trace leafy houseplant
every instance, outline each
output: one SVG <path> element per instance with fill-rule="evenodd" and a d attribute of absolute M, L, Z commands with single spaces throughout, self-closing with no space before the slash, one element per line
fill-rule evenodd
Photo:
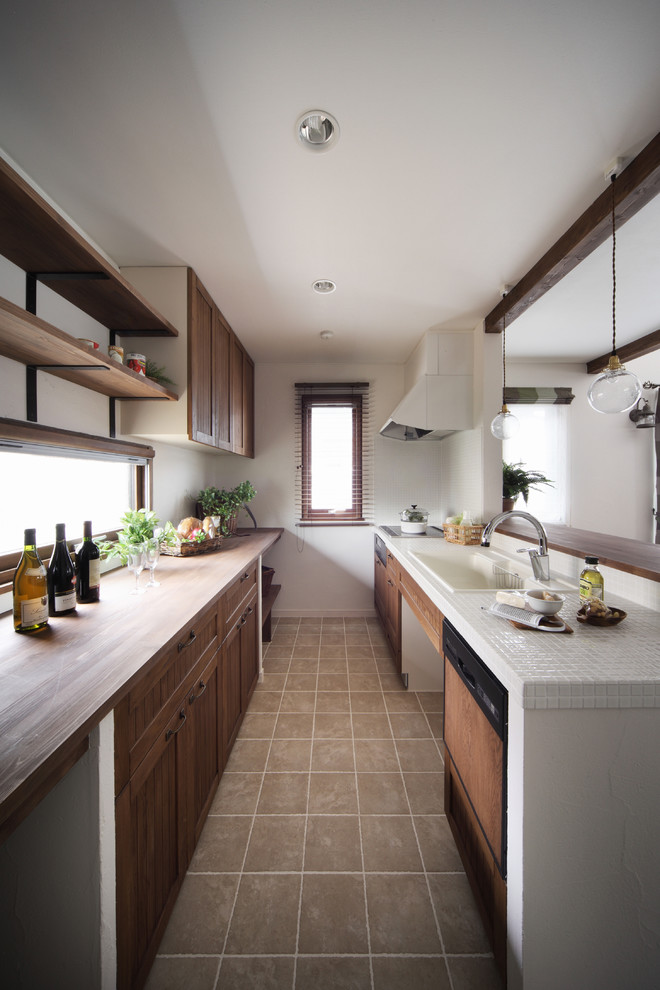
<path fill-rule="evenodd" d="M 145 365 L 145 376 L 164 386 L 175 386 L 176 384 L 167 374 L 164 367 L 159 367 L 156 362 L 147 357 Z"/>
<path fill-rule="evenodd" d="M 142 509 L 134 510 L 128 509 L 121 518 L 123 529 L 117 532 L 117 541 L 113 544 L 104 544 L 102 548 L 109 557 L 120 557 L 123 564 L 127 563 L 129 547 L 143 542 L 156 536 L 160 543 L 172 544 L 177 540 L 172 524 L 168 522 L 161 531 L 159 521 L 154 511 Z"/>
<path fill-rule="evenodd" d="M 249 480 L 241 483 L 233 489 L 224 489 L 220 490 L 214 486 L 210 486 L 200 491 L 197 497 L 198 502 L 205 515 L 215 517 L 220 517 L 221 532 L 226 535 L 235 529 L 235 522 L 239 512 L 243 505 L 251 500 L 256 495 L 256 491 Z"/>
<path fill-rule="evenodd" d="M 510 464 L 503 461 L 503 487 L 502 494 L 504 499 L 510 499 L 514 501 L 519 495 L 523 496 L 525 504 L 527 504 L 530 490 L 540 490 L 539 485 L 546 485 L 553 486 L 553 482 L 548 479 L 540 472 L 526 469 L 522 462 Z"/>

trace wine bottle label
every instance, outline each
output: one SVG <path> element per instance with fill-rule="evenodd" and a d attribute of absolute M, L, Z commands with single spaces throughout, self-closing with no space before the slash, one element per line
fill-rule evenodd
<path fill-rule="evenodd" d="M 21 625 L 26 626 L 31 626 L 48 620 L 48 598 L 46 596 L 37 599 L 26 600 L 20 601 L 21 619 Z"/>
<path fill-rule="evenodd" d="M 99 558 L 89 560 L 89 585 L 90 589 L 100 587 L 100 558 Z"/>
<path fill-rule="evenodd" d="M 64 593 L 55 593 L 54 604 L 54 610 L 56 613 L 66 611 L 76 607 L 76 598 L 75 589 L 73 589 Z"/>

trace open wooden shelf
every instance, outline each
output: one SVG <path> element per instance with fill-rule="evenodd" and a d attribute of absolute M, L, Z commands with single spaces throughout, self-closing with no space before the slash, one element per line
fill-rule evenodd
<path fill-rule="evenodd" d="M 0 158 L 0 254 L 40 281 L 107 328 L 124 336 L 179 336 L 176 328 L 157 312 L 105 258 L 87 242 L 83 236 L 44 199 L 5 161 Z"/>
<path fill-rule="evenodd" d="M 270 642 L 271 638 L 271 612 L 275 601 L 281 590 L 281 585 L 272 584 L 267 594 L 262 597 L 262 641 L 266 642 Z"/>
<path fill-rule="evenodd" d="M 77 339 L 7 300 L 0 298 L 0 354 L 28 366 L 34 366 L 43 371 L 113 398 L 178 400 L 177 394 L 151 380 L 112 360 L 108 356 L 79 343 Z"/>

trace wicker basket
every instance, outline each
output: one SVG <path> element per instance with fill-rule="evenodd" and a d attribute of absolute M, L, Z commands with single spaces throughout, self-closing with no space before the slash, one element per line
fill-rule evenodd
<path fill-rule="evenodd" d="M 163 544 L 161 546 L 161 554 L 168 555 L 179 557 L 184 557 L 208 553 L 220 550 L 224 541 L 224 537 L 217 537 L 198 542 L 182 542 L 178 544 L 170 546 Z"/>
<path fill-rule="evenodd" d="M 443 524 L 442 528 L 447 542 L 466 546 L 477 545 L 481 543 L 484 526 L 480 524 L 472 525 L 467 525 Z"/>

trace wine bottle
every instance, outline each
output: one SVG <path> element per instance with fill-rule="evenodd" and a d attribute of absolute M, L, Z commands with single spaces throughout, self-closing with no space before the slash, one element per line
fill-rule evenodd
<path fill-rule="evenodd" d="M 92 521 L 84 521 L 83 526 L 83 541 L 76 554 L 76 597 L 78 602 L 85 603 L 98 602 L 100 598 L 100 553 L 99 549 L 92 539 Z"/>
<path fill-rule="evenodd" d="M 48 607 L 47 574 L 46 569 L 39 556 L 36 545 L 36 530 L 32 528 L 24 531 L 24 549 L 13 579 L 13 618 L 15 631 L 23 633 L 39 632 L 48 626 Z"/>
<path fill-rule="evenodd" d="M 65 524 L 59 522 L 56 526 L 56 540 L 47 573 L 48 585 L 48 611 L 50 616 L 60 616 L 72 614 L 76 611 L 75 570 L 66 542 L 65 531 Z"/>

